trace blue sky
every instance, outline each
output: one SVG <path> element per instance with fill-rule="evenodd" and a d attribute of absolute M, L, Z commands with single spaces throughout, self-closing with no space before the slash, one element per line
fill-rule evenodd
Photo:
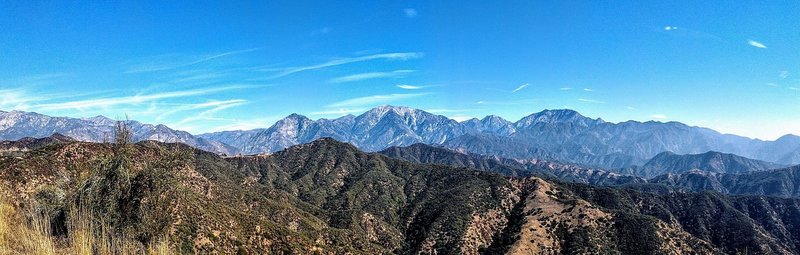
<path fill-rule="evenodd" d="M 334 118 L 348 113 L 357 114 L 380 104 L 405 105 L 458 119 L 496 114 L 513 121 L 542 109 L 569 108 L 610 121 L 640 120 L 677 121 L 751 137 L 774 139 L 786 133 L 800 134 L 800 14 L 799 1 L 516 1 L 333 1 L 319 2 L 303 1 L 168 3 L 140 1 L 82 4 L 71 1 L 6 1 L 0 7 L 0 109 L 34 111 L 51 115 L 81 117 L 101 115 L 130 118 L 150 123 L 161 123 L 194 133 L 266 127 L 288 114 L 299 113 L 314 118 Z"/>

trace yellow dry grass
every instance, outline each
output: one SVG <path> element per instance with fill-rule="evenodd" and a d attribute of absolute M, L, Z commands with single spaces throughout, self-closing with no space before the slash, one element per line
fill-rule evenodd
<path fill-rule="evenodd" d="M 25 223 L 25 219 L 17 212 L 15 208 L 0 200 L 0 255 L 13 254 L 40 254 L 44 255 L 51 254 L 56 254 L 55 243 L 49 236 L 49 223 L 42 217 L 33 217 L 29 223 Z"/>
<path fill-rule="evenodd" d="M 85 211 L 79 210 L 75 213 L 70 214 L 68 225 L 68 237 L 61 240 L 52 236 L 50 232 L 50 223 L 45 216 L 38 214 L 23 214 L 0 198 L 0 255 L 23 254 L 48 255 L 53 254 L 73 254 L 80 255 L 111 254 L 119 255 L 148 254 L 175 254 L 167 241 L 156 242 L 147 248 L 137 241 L 114 234 L 103 224 L 97 224 L 91 220 L 90 214 Z"/>

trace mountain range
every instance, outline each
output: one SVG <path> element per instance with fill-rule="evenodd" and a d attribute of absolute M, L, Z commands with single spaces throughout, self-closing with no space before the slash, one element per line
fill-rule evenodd
<path fill-rule="evenodd" d="M 374 152 L 394 146 L 406 146 L 419 143 L 441 146 L 459 151 L 521 160 L 540 159 L 608 169 L 619 169 L 643 164 L 664 151 L 679 154 L 696 154 L 714 151 L 729 153 L 782 165 L 800 164 L 800 136 L 786 135 L 774 141 L 765 141 L 721 133 L 705 128 L 689 126 L 678 122 L 630 121 L 615 123 L 589 118 L 571 110 L 547 110 L 529 115 L 513 123 L 497 116 L 491 116 L 459 122 L 446 117 L 407 107 L 380 106 L 357 116 L 349 115 L 334 119 L 313 120 L 298 114 L 289 115 L 268 128 L 240 131 L 227 131 L 202 134 L 194 136 L 186 132 L 171 129 L 163 125 L 153 125 L 130 121 L 136 140 L 154 140 L 164 142 L 179 142 L 208 151 L 226 155 L 271 153 L 296 145 L 327 137 L 352 144 L 365 151 Z M 26 137 L 46 137 L 54 133 L 60 133 L 78 140 L 98 142 L 104 141 L 111 132 L 115 122 L 107 117 L 80 118 L 52 117 L 36 113 L 14 111 L 0 113 L 0 140 L 14 140 Z M 650 177 L 656 174 L 645 174 Z"/>
<path fill-rule="evenodd" d="M 33 138 L 49 137 L 54 134 L 60 134 L 79 141 L 98 142 L 107 142 L 113 139 L 114 128 L 118 121 L 102 116 L 86 118 L 53 117 L 32 112 L 14 111 L 8 112 L 0 111 L 0 140 L 12 141 L 28 137 Z M 224 154 L 237 154 L 238 149 L 219 142 L 196 137 L 185 131 L 174 130 L 164 125 L 158 125 L 144 124 L 136 121 L 126 120 L 127 125 L 132 129 L 134 141 L 152 140 L 164 142 L 180 142 L 207 151 Z"/>
<path fill-rule="evenodd" d="M 245 131 L 228 131 L 198 135 L 203 138 L 224 143 L 240 149 L 244 154 L 270 153 L 297 144 L 306 143 L 322 137 L 329 137 L 352 144 L 366 151 L 377 151 L 393 146 L 406 146 L 416 143 L 439 145 L 460 151 L 519 159 L 540 158 L 607 168 L 619 168 L 641 164 L 660 153 L 694 154 L 715 151 L 730 153 L 765 161 L 786 164 L 800 164 L 800 136 L 786 135 L 773 142 L 720 133 L 707 128 L 695 127 L 676 122 L 644 122 L 630 121 L 615 123 L 585 117 L 572 110 L 547 110 L 529 115 L 516 122 L 511 122 L 495 116 L 458 122 L 446 117 L 407 107 L 381 106 L 370 110 L 358 116 L 349 115 L 334 119 L 312 120 L 299 114 L 292 114 L 268 128 Z"/>
<path fill-rule="evenodd" d="M 459 167 L 464 167 L 497 173 L 512 177 L 521 177 L 534 176 L 548 180 L 614 187 L 623 187 L 646 191 L 671 192 L 694 192 L 713 191 L 734 195 L 759 195 L 800 198 L 800 165 L 785 168 L 775 164 L 724 153 L 714 152 L 680 155 L 669 153 L 659 154 L 642 167 L 608 170 L 580 166 L 544 160 L 521 160 L 459 152 L 449 149 L 419 143 L 404 147 L 391 147 L 379 152 L 383 155 L 416 163 L 437 164 Z M 635 175 L 646 171 L 649 175 Z"/>

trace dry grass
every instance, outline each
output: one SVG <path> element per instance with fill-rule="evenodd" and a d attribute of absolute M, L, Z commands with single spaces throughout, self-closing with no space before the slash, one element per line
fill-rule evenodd
<path fill-rule="evenodd" d="M 167 241 L 156 242 L 147 247 L 136 241 L 111 232 L 105 224 L 95 222 L 86 211 L 78 210 L 70 215 L 68 225 L 68 237 L 59 239 L 52 236 L 50 232 L 50 223 L 46 217 L 40 214 L 23 214 L 0 198 L 0 255 L 23 254 L 35 254 L 39 255 L 62 254 L 90 255 L 97 254 L 113 254 L 117 255 L 140 254 L 176 254 Z"/>
<path fill-rule="evenodd" d="M 0 200 L 0 254 L 4 255 L 9 254 L 56 254 L 55 244 L 53 239 L 49 237 L 49 222 L 43 217 L 33 217 L 28 224 L 24 218 L 18 213 L 15 208 Z"/>

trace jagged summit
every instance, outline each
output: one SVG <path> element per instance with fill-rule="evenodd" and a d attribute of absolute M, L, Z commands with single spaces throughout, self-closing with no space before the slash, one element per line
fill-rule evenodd
<path fill-rule="evenodd" d="M 408 107 L 400 106 L 383 105 L 371 109 L 355 117 L 361 119 L 368 119 L 376 121 L 384 117 L 389 114 L 394 114 L 397 116 L 413 116 L 423 114 L 431 114 L 420 110 Z"/>
<path fill-rule="evenodd" d="M 424 111 L 418 109 L 402 106 L 383 105 L 374 108 L 368 111 L 369 112 L 381 114 L 381 115 L 391 111 L 400 115 L 413 114 L 413 113 L 424 112 Z"/>
<path fill-rule="evenodd" d="M 575 123 L 584 124 L 591 123 L 595 124 L 602 123 L 606 123 L 601 118 L 593 119 L 584 116 L 575 110 L 567 109 L 556 109 L 552 110 L 544 110 L 540 112 L 532 114 L 521 119 L 516 122 L 512 122 L 497 115 L 488 115 L 480 119 L 473 118 L 460 123 L 479 122 L 486 126 L 496 126 L 512 124 L 518 127 L 524 127 L 539 123 Z M 448 119 L 447 117 L 431 113 L 423 110 L 405 106 L 381 105 L 368 110 L 361 114 L 357 115 L 349 114 L 336 118 L 329 119 L 322 118 L 315 120 L 301 114 L 293 113 L 276 122 L 276 124 L 286 120 L 303 121 L 312 121 L 314 122 L 324 120 L 333 121 L 337 121 L 353 119 L 366 119 L 377 120 L 381 119 L 391 112 L 401 117 L 410 116 L 408 117 L 424 116 L 436 116 Z M 230 132 L 232 131 L 222 131 L 215 133 Z"/>
<path fill-rule="evenodd" d="M 487 115 L 483 119 L 479 120 L 484 123 L 504 124 L 508 124 L 511 123 L 511 122 L 499 116 L 495 115 Z"/>
<path fill-rule="evenodd" d="M 526 116 L 515 123 L 516 128 L 523 128 L 542 123 L 548 124 L 567 123 L 575 124 L 585 126 L 589 126 L 604 123 L 603 119 L 592 119 L 582 115 L 576 111 L 568 109 L 558 109 L 554 110 L 546 110 Z"/>
<path fill-rule="evenodd" d="M 293 113 L 284 118 L 285 119 L 294 119 L 305 120 L 309 120 L 309 118 L 303 115 L 295 113 Z"/>
<path fill-rule="evenodd" d="M 101 124 L 111 124 L 116 122 L 117 121 L 101 115 L 97 115 L 97 116 L 87 118 L 83 118 L 83 120 L 92 121 L 90 122 Z"/>

